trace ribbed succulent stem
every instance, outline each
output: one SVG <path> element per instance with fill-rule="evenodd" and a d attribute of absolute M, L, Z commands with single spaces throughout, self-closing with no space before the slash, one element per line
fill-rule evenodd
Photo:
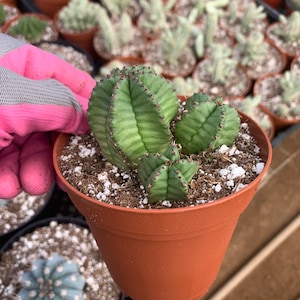
<path fill-rule="evenodd" d="M 123 169 L 129 169 L 134 167 L 140 157 L 147 153 L 154 153 L 164 151 L 167 149 L 171 141 L 170 123 L 177 113 L 178 107 L 178 100 L 174 91 L 168 81 L 155 73 L 153 69 L 140 66 L 135 66 L 122 69 L 114 69 L 109 76 L 105 78 L 97 85 L 93 91 L 89 104 L 88 114 L 90 126 L 100 146 L 104 156 L 112 163 Z"/>

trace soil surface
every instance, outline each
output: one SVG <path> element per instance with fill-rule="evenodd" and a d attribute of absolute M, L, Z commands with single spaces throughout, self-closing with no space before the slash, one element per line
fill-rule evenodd
<path fill-rule="evenodd" d="M 135 171 L 128 173 L 123 172 L 108 162 L 102 157 L 100 148 L 93 135 L 90 133 L 80 136 L 71 136 L 68 144 L 61 155 L 59 164 L 63 175 L 69 183 L 85 194 L 89 196 L 104 202 L 125 207 L 151 209 L 149 208 L 183 207 L 197 205 L 213 201 L 229 195 L 248 185 L 253 179 L 257 177 L 264 167 L 264 163 L 260 157 L 259 152 L 260 150 L 254 139 L 249 132 L 247 123 L 242 123 L 239 134 L 231 147 L 223 146 L 217 150 L 210 150 L 197 155 L 190 157 L 199 162 L 199 169 L 189 185 L 190 189 L 187 200 L 172 202 L 165 200 L 153 205 L 148 202 L 147 194 L 139 182 Z"/>
<path fill-rule="evenodd" d="M 53 221 L 47 226 L 39 227 L 32 232 L 25 235 L 13 244 L 12 248 L 6 251 L 1 255 L 0 266 L 0 299 L 16 300 L 20 299 L 18 294 L 22 286 L 22 282 L 21 277 L 24 272 L 31 270 L 32 264 L 37 258 L 48 258 L 55 253 L 60 255 L 69 260 L 77 263 L 81 275 L 85 281 L 85 285 L 83 291 L 83 300 L 115 300 L 119 299 L 119 291 L 110 274 L 103 260 L 96 243 L 90 231 L 86 228 L 73 223 L 60 223 Z"/>

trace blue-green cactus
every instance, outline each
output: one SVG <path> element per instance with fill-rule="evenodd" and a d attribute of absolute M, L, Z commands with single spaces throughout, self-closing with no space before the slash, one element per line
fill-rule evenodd
<path fill-rule="evenodd" d="M 55 254 L 48 259 L 36 259 L 33 263 L 32 270 L 23 273 L 22 278 L 22 288 L 19 293 L 22 300 L 29 300 L 33 299 L 38 300 L 78 300 L 83 299 L 83 290 L 85 282 L 79 272 L 77 264 L 75 262 L 69 261 L 59 255 Z"/>
<path fill-rule="evenodd" d="M 152 67 L 134 66 L 121 69 L 113 69 L 110 74 L 99 82 L 94 89 L 89 103 L 88 114 L 89 123 L 92 131 L 101 148 L 103 156 L 112 164 L 124 170 L 137 170 L 141 183 L 148 194 L 149 202 L 154 203 L 160 200 L 184 200 L 188 192 L 188 187 L 191 180 L 198 167 L 197 163 L 186 159 L 189 154 L 197 154 L 209 148 L 216 148 L 224 144 L 231 145 L 239 131 L 240 119 L 235 109 L 223 104 L 220 98 L 213 99 L 205 94 L 195 94 L 188 99 L 182 113 L 179 113 L 179 102 L 170 82 L 156 73 Z M 187 156 L 183 159 L 181 157 L 182 153 Z"/>

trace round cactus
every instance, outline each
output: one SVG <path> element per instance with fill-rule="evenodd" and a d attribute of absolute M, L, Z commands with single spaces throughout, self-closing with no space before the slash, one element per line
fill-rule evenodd
<path fill-rule="evenodd" d="M 55 254 L 48 259 L 36 259 L 33 263 L 32 270 L 23 273 L 22 278 L 22 288 L 19 293 L 19 296 L 24 300 L 31 300 L 29 299 L 42 300 L 60 299 L 69 300 L 78 300 L 83 299 L 83 290 L 85 283 L 79 272 L 77 264 L 75 262 L 69 261 L 59 255 Z"/>

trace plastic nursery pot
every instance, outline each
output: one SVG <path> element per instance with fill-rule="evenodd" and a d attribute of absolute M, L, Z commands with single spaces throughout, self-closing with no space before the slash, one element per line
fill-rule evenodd
<path fill-rule="evenodd" d="M 59 135 L 54 146 L 53 159 L 55 169 L 69 196 L 78 210 L 84 215 L 113 278 L 123 293 L 136 300 L 151 300 L 155 299 L 170 300 L 197 300 L 206 293 L 216 277 L 240 215 L 248 205 L 253 197 L 262 178 L 268 169 L 271 161 L 272 148 L 268 138 L 260 127 L 246 115 L 242 114 L 242 121 L 248 123 L 251 133 L 256 139 L 261 151 L 261 155 L 265 163 L 265 167 L 261 174 L 245 188 L 231 195 L 208 204 L 184 208 L 148 209 L 149 210 L 127 208 L 102 203 L 79 192 L 65 180 L 60 172 L 58 164 L 62 149 L 66 144 L 69 136 L 65 134 Z"/>

